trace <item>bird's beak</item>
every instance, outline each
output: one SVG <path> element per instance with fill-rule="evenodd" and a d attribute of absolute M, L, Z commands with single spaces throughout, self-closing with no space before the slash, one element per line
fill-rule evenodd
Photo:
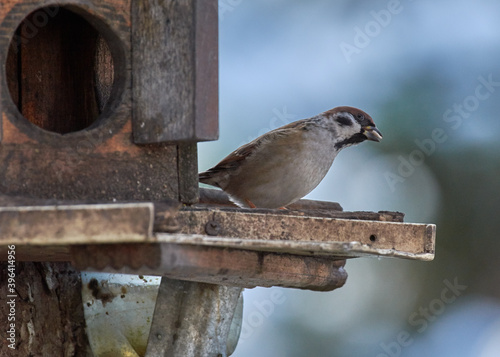
<path fill-rule="evenodd" d="M 365 126 L 367 127 L 363 127 L 363 129 L 362 133 L 366 136 L 368 140 L 379 142 L 382 138 L 382 134 L 381 133 L 376 127 L 372 126 Z"/>

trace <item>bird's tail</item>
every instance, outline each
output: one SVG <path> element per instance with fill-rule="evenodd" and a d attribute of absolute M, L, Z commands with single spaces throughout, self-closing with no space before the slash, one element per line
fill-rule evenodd
<path fill-rule="evenodd" d="M 217 179 L 214 175 L 213 171 L 209 170 L 208 170 L 198 174 L 199 180 L 199 182 L 220 188 L 221 187 Z"/>

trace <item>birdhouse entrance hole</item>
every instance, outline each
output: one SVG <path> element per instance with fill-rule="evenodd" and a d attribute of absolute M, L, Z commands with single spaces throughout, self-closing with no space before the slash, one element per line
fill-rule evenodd
<path fill-rule="evenodd" d="M 110 105 L 112 93 L 116 92 L 114 85 L 116 78 L 116 53 L 109 48 L 110 30 L 100 22 L 98 18 L 87 13 L 82 9 L 74 7 L 63 7 L 53 6 L 41 8 L 31 13 L 20 23 L 10 43 L 6 66 L 6 76 L 11 98 L 24 118 L 35 125 L 47 131 L 63 134 L 82 130 L 96 123 L 101 113 Z"/>

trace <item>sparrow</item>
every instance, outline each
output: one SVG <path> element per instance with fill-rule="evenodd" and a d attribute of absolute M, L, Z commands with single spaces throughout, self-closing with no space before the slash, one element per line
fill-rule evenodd
<path fill-rule="evenodd" d="M 356 108 L 345 106 L 340 106 L 309 118 L 296 121 L 266 133 L 252 141 L 238 148 L 209 170 L 199 173 L 199 182 L 221 188 L 235 204 L 241 207 L 258 208 L 283 208 L 308 194 L 320 183 L 330 169 L 337 154 L 344 148 L 369 140 L 379 142 L 382 138 L 381 132 L 377 129 L 373 120 L 366 112 Z"/>

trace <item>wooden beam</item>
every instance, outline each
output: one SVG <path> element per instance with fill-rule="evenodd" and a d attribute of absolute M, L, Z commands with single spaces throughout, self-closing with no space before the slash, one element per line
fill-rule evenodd
<path fill-rule="evenodd" d="M 80 270 L 95 270 L 119 273 L 160 275 L 182 280 L 242 287 L 261 286 L 278 286 L 318 290 L 332 290 L 343 285 L 347 276 L 343 268 L 346 258 L 365 256 L 387 256 L 430 261 L 434 256 L 435 225 L 390 222 L 400 219 L 401 215 L 388 213 L 327 211 L 322 209 L 306 211 L 278 210 L 256 210 L 233 208 L 180 208 L 177 202 L 170 201 L 156 204 L 154 215 L 152 203 L 96 205 L 89 204 L 59 205 L 51 199 L 48 206 L 18 206 L 14 204 L 26 204 L 26 198 L 10 199 L 11 206 L 0 208 L 0 257 L 8 244 L 16 244 L 16 260 L 71 261 Z M 306 212 L 322 213 L 324 217 L 310 216 Z M 345 219 L 349 215 L 363 219 Z M 156 233 L 152 235 L 153 220 Z"/>
<path fill-rule="evenodd" d="M 347 274 L 344 268 L 345 260 L 338 260 L 327 257 L 313 257 L 225 248 L 165 243 L 160 244 L 76 245 L 71 247 L 71 254 L 73 263 L 78 269 L 90 271 L 95 270 L 113 273 L 153 275 L 161 275 L 176 279 L 216 284 L 244 287 L 262 286 L 267 287 L 276 286 L 323 291 L 329 291 L 343 286 L 347 278 Z"/>
<path fill-rule="evenodd" d="M 177 217 L 183 236 L 157 234 L 160 240 L 188 244 L 204 244 L 235 247 L 244 245 L 248 248 L 253 245 L 254 249 L 265 248 L 265 250 L 284 251 L 291 253 L 305 254 L 318 243 L 326 243 L 337 242 L 344 244 L 356 242 L 370 249 L 374 250 L 387 251 L 402 252 L 405 257 L 422 257 L 427 260 L 434 254 L 435 234 L 435 226 L 431 224 L 422 224 L 324 217 L 306 216 L 290 213 L 282 213 L 276 210 L 269 210 L 265 212 L 243 209 L 201 209 L 199 210 L 181 210 Z M 325 254 L 338 254 L 338 250 L 329 251 L 328 244 L 318 246 L 310 252 Z M 356 216 L 356 212 L 339 212 L 335 214 L 352 214 Z M 307 250 L 300 248 L 301 245 L 307 246 Z M 384 213 L 377 213 L 385 219 Z"/>
<path fill-rule="evenodd" d="M 129 204 L 117 204 L 53 206 L 5 207 L 0 207 L 0 245 L 6 245 L 63 245 L 96 242 L 106 242 L 147 241 L 152 235 L 154 208 L 152 203 L 133 203 Z"/>
<path fill-rule="evenodd" d="M 156 204 L 154 223 L 155 236 L 151 238 L 151 233 L 123 234 L 135 222 L 140 222 L 140 228 L 152 225 L 153 204 L 95 205 L 21 206 L 0 208 L 0 218 L 3 228 L 0 232 L 0 245 L 16 244 L 21 246 L 19 254 L 29 260 L 39 260 L 45 255 L 56 260 L 58 254 L 67 255 L 68 250 L 48 248 L 55 246 L 66 246 L 78 243 L 85 244 L 93 243 L 104 244 L 116 242 L 129 242 L 144 243 L 149 242 L 194 245 L 306 255 L 316 255 L 340 257 L 350 257 L 370 255 L 399 257 L 412 259 L 433 260 L 435 241 L 435 225 L 398 222 L 402 215 L 385 212 L 350 212 L 319 210 L 294 211 L 286 210 L 255 210 L 232 208 L 187 208 L 179 210 L 179 203 L 166 202 Z M 116 221 L 112 221 L 105 215 L 117 208 Z M 74 222 L 78 223 L 77 227 L 103 227 L 82 229 L 77 232 L 70 230 Z M 33 245 L 47 246 L 45 253 L 28 247 Z M 75 212 L 83 211 L 87 213 L 76 218 Z M 143 211 L 134 211 L 133 207 L 142 207 Z M 117 213 L 124 209 L 123 218 Z M 17 227 L 26 227 L 23 232 Z"/>
<path fill-rule="evenodd" d="M 368 244 L 364 244 L 358 241 L 345 242 L 339 241 L 291 241 L 269 240 L 249 239 L 218 237 L 208 237 L 204 235 L 156 234 L 156 238 L 159 242 L 198 246 L 217 247 L 224 247 L 233 249 L 252 250 L 263 252 L 268 252 L 285 253 L 304 256 L 328 257 L 334 259 L 342 259 L 371 256 L 374 257 L 389 257 L 425 261 L 430 261 L 434 259 L 434 249 L 435 225 L 428 225 L 426 231 L 421 233 L 428 235 L 426 246 L 420 248 L 416 247 L 416 251 L 411 252 L 398 250 L 390 248 L 378 248 Z"/>
<path fill-rule="evenodd" d="M 218 9 L 216 0 L 145 0 L 132 2 L 132 30 L 133 64 L 132 68 L 133 88 L 133 131 L 135 143 L 143 144 L 149 143 L 214 140 L 218 138 Z"/>

